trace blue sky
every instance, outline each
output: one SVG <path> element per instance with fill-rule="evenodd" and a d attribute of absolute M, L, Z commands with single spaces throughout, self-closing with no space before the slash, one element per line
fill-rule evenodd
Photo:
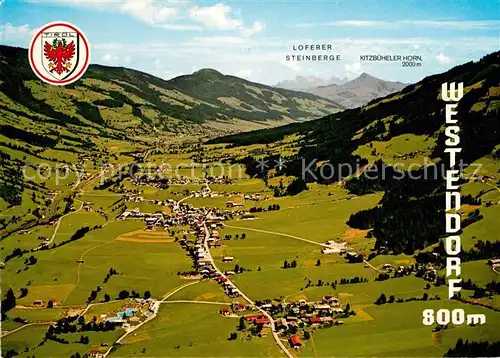
<path fill-rule="evenodd" d="M 89 39 L 92 49 L 92 63 L 130 67 L 167 79 L 203 68 L 214 68 L 226 74 L 236 75 L 254 81 L 269 84 L 299 76 L 315 76 L 326 78 L 333 76 L 353 78 L 363 72 L 385 79 L 406 82 L 415 82 L 428 75 L 444 71 L 460 63 L 477 59 L 486 54 L 500 49 L 500 4 L 497 0 L 439 1 L 420 0 L 352 1 L 347 0 L 303 1 L 240 1 L 116 0 L 112 1 L 92 0 L 0 0 L 0 43 L 27 48 L 35 30 L 48 22 L 60 20 L 73 23 L 82 29 Z M 299 44 L 332 44 L 332 52 L 315 52 L 315 54 L 341 54 L 341 60 L 337 62 L 287 62 L 284 55 L 297 53 L 291 47 Z M 413 54 L 423 56 L 421 68 L 403 68 L 400 63 L 376 63 L 360 62 L 361 54 Z"/>

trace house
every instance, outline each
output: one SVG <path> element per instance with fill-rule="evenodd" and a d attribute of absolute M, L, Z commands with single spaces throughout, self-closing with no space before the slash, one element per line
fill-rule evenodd
<path fill-rule="evenodd" d="M 314 309 L 317 310 L 329 310 L 331 309 L 330 305 L 326 304 L 316 304 L 318 305 L 314 305 Z"/>
<path fill-rule="evenodd" d="M 330 248 L 323 248 L 321 251 L 321 253 L 326 254 L 334 254 L 339 252 L 340 251 Z"/>
<path fill-rule="evenodd" d="M 247 315 L 246 314 L 245 319 L 249 321 L 261 320 L 267 318 L 264 314 L 255 314 L 251 315 Z"/>
<path fill-rule="evenodd" d="M 302 347 L 302 343 L 300 339 L 297 335 L 292 335 L 289 340 L 290 341 L 290 345 L 293 349 L 294 348 Z"/>
<path fill-rule="evenodd" d="M 228 307 L 222 307 L 219 311 L 220 314 L 225 315 L 229 315 L 230 313 L 230 308 Z"/>
<path fill-rule="evenodd" d="M 285 318 L 279 318 L 276 322 L 276 329 L 282 329 L 280 328 L 287 329 L 288 329 L 288 324 Z"/>
<path fill-rule="evenodd" d="M 43 301 L 39 299 L 38 299 L 34 301 L 33 306 L 43 306 Z"/>
<path fill-rule="evenodd" d="M 383 269 L 389 272 L 392 271 L 393 268 L 392 265 L 388 264 L 384 264 L 382 267 L 382 269 Z"/>
<path fill-rule="evenodd" d="M 228 256 L 226 256 L 222 258 L 222 262 L 232 262 L 234 259 L 235 258 Z"/>
<path fill-rule="evenodd" d="M 500 263 L 500 259 L 489 259 L 488 262 L 489 265 L 499 265 Z"/>
<path fill-rule="evenodd" d="M 87 354 L 89 357 L 93 357 L 98 358 L 104 357 L 104 353 L 98 350 L 92 350 L 87 353 Z"/>
<path fill-rule="evenodd" d="M 234 303 L 230 306 L 232 306 L 233 311 L 243 311 L 247 309 L 248 308 L 245 304 L 239 303 Z"/>
<path fill-rule="evenodd" d="M 320 317 L 311 317 L 309 320 L 311 324 L 321 324 L 321 322 L 322 322 Z"/>

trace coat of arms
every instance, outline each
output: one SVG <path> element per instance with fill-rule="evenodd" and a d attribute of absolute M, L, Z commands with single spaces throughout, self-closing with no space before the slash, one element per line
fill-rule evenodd
<path fill-rule="evenodd" d="M 66 23 L 57 22 L 44 26 L 35 36 L 32 41 L 30 48 L 30 63 L 36 75 L 45 82 L 58 85 L 63 85 L 71 83 L 79 79 L 85 71 L 89 63 L 90 57 L 90 50 L 88 42 L 83 33 L 73 25 Z"/>

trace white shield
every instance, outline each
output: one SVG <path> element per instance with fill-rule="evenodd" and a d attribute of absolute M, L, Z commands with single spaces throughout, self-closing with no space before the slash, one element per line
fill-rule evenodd
<path fill-rule="evenodd" d="M 48 75 L 59 81 L 64 80 L 70 77 L 78 67 L 80 42 L 78 33 L 73 31 L 63 32 L 46 31 L 41 34 L 40 39 L 41 43 L 40 48 L 42 61 L 42 65 Z"/>

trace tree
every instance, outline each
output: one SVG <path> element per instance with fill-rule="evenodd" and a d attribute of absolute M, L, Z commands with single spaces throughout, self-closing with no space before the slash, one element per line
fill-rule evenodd
<path fill-rule="evenodd" d="M 30 256 L 28 260 L 29 260 L 29 264 L 32 265 L 36 264 L 37 263 L 37 259 L 33 256 Z"/>
<path fill-rule="evenodd" d="M 21 288 L 20 291 L 21 292 L 19 298 L 23 298 L 23 297 L 27 296 L 28 292 L 28 288 Z"/>
<path fill-rule="evenodd" d="M 309 332 L 308 331 L 304 331 L 304 339 L 308 340 L 308 338 L 309 340 L 311 336 Z"/>
<path fill-rule="evenodd" d="M 297 266 L 297 262 L 294 260 L 293 260 L 290 265 L 290 267 L 295 268 Z"/>
<path fill-rule="evenodd" d="M 243 233 L 242 232 L 241 239 L 246 239 L 246 235 L 247 234 Z"/>
<path fill-rule="evenodd" d="M 129 297 L 129 292 L 127 290 L 124 290 L 120 291 L 119 295 L 119 299 L 125 299 Z"/>
<path fill-rule="evenodd" d="M 388 303 L 394 303 L 395 301 L 395 296 L 393 295 L 392 294 L 389 298 Z"/>
<path fill-rule="evenodd" d="M 149 290 L 145 291 L 144 295 L 144 299 L 149 299 L 151 296 L 151 294 Z"/>
<path fill-rule="evenodd" d="M 316 263 L 316 266 L 320 266 L 321 264 L 321 262 L 319 258 Z"/>
<path fill-rule="evenodd" d="M 2 313 L 6 312 L 15 307 L 16 305 L 16 298 L 12 288 L 8 288 L 10 289 L 8 290 L 5 298 L 2 302 L 1 306 L 2 310 Z"/>
<path fill-rule="evenodd" d="M 246 328 L 245 317 L 243 316 L 241 317 L 240 317 L 238 329 L 240 331 L 244 331 Z"/>
<path fill-rule="evenodd" d="M 85 322 L 85 320 L 84 316 L 79 316 L 78 319 L 78 324 L 83 325 Z"/>
<path fill-rule="evenodd" d="M 287 260 L 284 260 L 283 267 L 284 268 L 289 268 L 289 265 Z"/>
<path fill-rule="evenodd" d="M 105 294 L 104 296 L 104 300 L 105 302 L 109 302 L 110 300 L 110 295 L 109 294 Z"/>
<path fill-rule="evenodd" d="M 296 176 L 288 186 L 286 190 L 287 195 L 292 195 L 290 196 L 296 195 L 303 191 L 308 189 L 306 182 L 301 178 Z"/>
<path fill-rule="evenodd" d="M 378 305 L 381 305 L 386 303 L 386 296 L 383 292 L 376 301 L 375 303 Z"/>
<path fill-rule="evenodd" d="M 428 295 L 426 291 L 423 295 L 422 300 L 426 301 L 427 299 L 428 301 Z"/>
<path fill-rule="evenodd" d="M 54 305 L 52 300 L 49 300 L 48 305 L 47 303 L 47 308 L 53 308 Z"/>

